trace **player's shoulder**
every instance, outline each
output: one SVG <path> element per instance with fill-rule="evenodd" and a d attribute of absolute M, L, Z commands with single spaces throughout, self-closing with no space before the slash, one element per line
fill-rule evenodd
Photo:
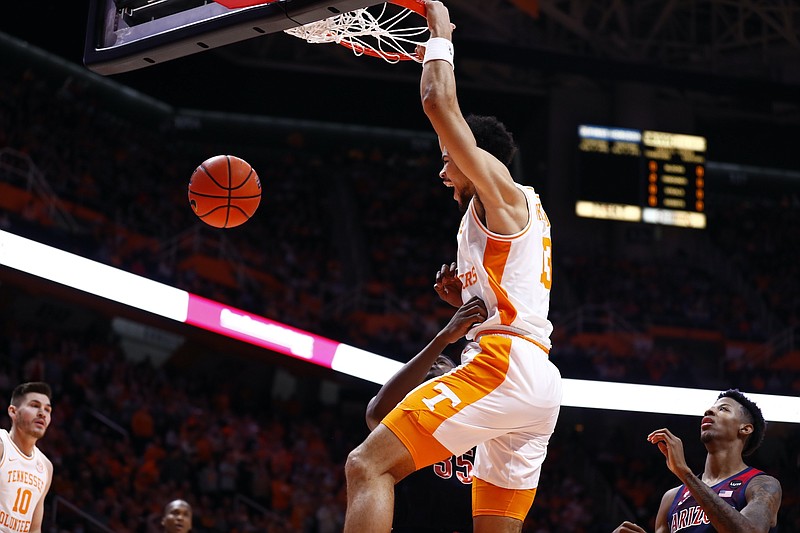
<path fill-rule="evenodd" d="M 36 447 L 38 457 L 40 458 L 45 465 L 46 469 L 47 468 L 51 473 L 53 469 L 53 465 L 51 461 L 41 449 L 37 447 L 37 449 Z"/>
<path fill-rule="evenodd" d="M 666 491 L 662 497 L 662 506 L 665 502 L 667 504 L 671 504 L 672 502 L 678 494 L 680 490 L 685 486 L 683 485 L 678 485 Z"/>
<path fill-rule="evenodd" d="M 783 498 L 782 488 L 778 479 L 768 474 L 760 473 L 752 478 L 748 484 L 745 493 L 745 499 L 747 507 L 757 507 L 769 511 L 773 516 L 773 527 Z"/>
<path fill-rule="evenodd" d="M 781 486 L 780 481 L 776 478 L 768 474 L 761 472 L 753 477 L 748 484 L 748 492 L 753 490 L 764 489 L 772 491 L 776 490 L 781 491 Z"/>
<path fill-rule="evenodd" d="M 48 487 L 53 478 L 54 472 L 54 468 L 53 464 L 49 458 L 43 453 L 39 449 L 39 455 L 45 467 L 45 471 L 47 474 L 47 479 Z"/>

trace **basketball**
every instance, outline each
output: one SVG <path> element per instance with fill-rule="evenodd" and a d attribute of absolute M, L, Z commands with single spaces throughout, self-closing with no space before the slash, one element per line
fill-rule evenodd
<path fill-rule="evenodd" d="M 189 182 L 188 195 L 190 205 L 197 216 L 208 225 L 219 228 L 231 228 L 241 225 L 252 217 L 259 205 L 261 197 L 261 185 L 258 175 L 249 163 L 237 157 L 229 155 L 217 155 L 206 160 L 195 169 Z"/>

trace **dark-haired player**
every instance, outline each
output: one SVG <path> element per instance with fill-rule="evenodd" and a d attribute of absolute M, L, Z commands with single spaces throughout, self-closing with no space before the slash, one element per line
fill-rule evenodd
<path fill-rule="evenodd" d="M 192 527 L 192 508 L 188 502 L 180 499 L 176 499 L 168 503 L 164 508 L 161 524 L 165 533 L 185 533 L 191 531 Z"/>
<path fill-rule="evenodd" d="M 700 438 L 708 451 L 702 476 L 695 476 L 687 465 L 681 440 L 665 428 L 654 431 L 648 437 L 649 442 L 656 444 L 667 460 L 667 466 L 683 484 L 668 491 L 663 496 L 656 519 L 656 533 L 693 533 L 714 531 L 732 533 L 765 533 L 775 531 L 782 494 L 779 480 L 743 463 L 743 457 L 753 453 L 760 445 L 764 437 L 766 423 L 759 407 L 739 391 L 732 389 L 721 393 L 714 405 L 705 411 L 700 428 Z M 644 528 L 629 522 L 623 522 L 614 533 L 645 533 Z"/>
<path fill-rule="evenodd" d="M 0 532 L 23 532 L 40 533 L 44 514 L 44 501 L 52 480 L 53 470 L 52 462 L 36 447 L 37 441 L 43 437 L 51 421 L 51 390 L 48 384 L 41 382 L 29 382 L 18 385 L 14 390 L 7 410 L 12 423 L 10 431 L 0 428 Z"/>
<path fill-rule="evenodd" d="M 457 237 L 457 261 L 441 269 L 435 286 L 440 298 L 456 307 L 476 296 L 486 304 L 487 319 L 467 333 L 468 346 L 457 369 L 412 391 L 348 457 L 346 465 L 348 505 L 344 529 L 346 533 L 389 532 L 391 527 L 395 483 L 415 471 L 476 447 L 472 491 L 473 529 L 478 533 L 518 533 L 534 500 L 551 435 L 555 430 L 562 398 L 562 376 L 549 358 L 552 326 L 548 318 L 552 280 L 551 229 L 541 201 L 533 188 L 516 183 L 508 169 L 517 148 L 505 126 L 494 117 L 463 117 L 458 103 L 453 62 L 452 23 L 447 9 L 440 1 L 424 0 L 431 38 L 425 45 L 420 91 L 422 106 L 438 137 L 443 165 L 438 177 L 450 189 L 463 214 Z"/>
<path fill-rule="evenodd" d="M 458 456 L 452 456 L 429 467 L 416 471 L 398 483 L 395 489 L 395 501 L 392 533 L 468 533 L 472 531 L 471 503 L 471 489 L 474 448 Z M 380 422 L 404 397 L 407 393 L 424 382 L 446 374 L 456 368 L 451 359 L 442 353 L 447 346 L 463 338 L 472 327 L 486 319 L 486 307 L 480 299 L 474 298 L 459 308 L 449 322 L 426 347 L 389 379 L 369 402 L 366 413 L 366 421 L 370 430 L 374 430 Z"/>

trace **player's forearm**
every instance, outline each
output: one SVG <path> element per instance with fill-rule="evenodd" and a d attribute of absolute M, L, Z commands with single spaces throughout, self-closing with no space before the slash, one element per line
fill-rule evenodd
<path fill-rule="evenodd" d="M 695 499 L 699 503 L 705 514 L 718 533 L 752 533 L 756 530 L 751 522 L 738 511 L 730 505 L 701 480 L 694 475 L 690 475 L 683 480 Z"/>
<path fill-rule="evenodd" d="M 432 120 L 438 116 L 453 109 L 457 109 L 456 88 L 453 67 L 444 60 L 433 60 L 423 65 L 423 72 L 420 83 L 420 95 L 424 112 Z"/>
<path fill-rule="evenodd" d="M 367 418 L 368 424 L 371 428 L 382 420 L 405 396 L 411 390 L 423 382 L 425 377 L 438 356 L 450 343 L 446 336 L 440 333 L 420 352 L 385 383 L 370 403 L 367 409 Z"/>

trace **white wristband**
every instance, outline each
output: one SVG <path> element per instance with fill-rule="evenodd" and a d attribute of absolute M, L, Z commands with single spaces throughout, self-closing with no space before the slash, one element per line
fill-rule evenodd
<path fill-rule="evenodd" d="M 432 60 L 442 60 L 448 62 L 453 67 L 454 50 L 452 42 L 445 38 L 439 37 L 435 37 L 428 40 L 425 46 L 425 53 L 423 61 L 423 65 Z"/>

